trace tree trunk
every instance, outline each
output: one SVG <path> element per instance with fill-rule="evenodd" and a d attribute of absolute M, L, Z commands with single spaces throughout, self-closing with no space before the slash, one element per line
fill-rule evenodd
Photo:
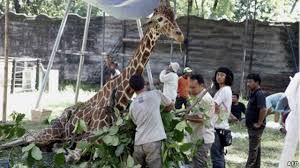
<path fill-rule="evenodd" d="M 201 14 L 201 18 L 204 18 L 204 6 L 205 0 L 202 0 L 201 5 L 201 11 L 202 9 Z"/>
<path fill-rule="evenodd" d="M 213 8 L 213 12 L 215 12 L 218 4 L 219 0 L 215 0 L 214 3 Z"/>
<path fill-rule="evenodd" d="M 21 11 L 20 12 L 21 7 L 19 1 L 20 0 L 14 0 L 14 5 L 15 11 L 16 13 L 20 13 Z"/>

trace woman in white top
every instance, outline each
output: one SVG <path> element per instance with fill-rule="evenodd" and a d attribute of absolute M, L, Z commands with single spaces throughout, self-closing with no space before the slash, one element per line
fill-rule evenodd
<path fill-rule="evenodd" d="M 178 63 L 176 62 L 173 63 L 171 62 L 167 69 L 166 69 L 161 72 L 159 78 L 161 83 L 162 82 L 164 84 L 163 87 L 163 94 L 174 102 L 175 102 L 177 96 L 178 80 L 179 76 L 178 78 L 177 71 L 178 71 L 180 67 Z"/>
<path fill-rule="evenodd" d="M 230 86 L 232 85 L 233 79 L 234 78 L 233 74 L 230 69 L 229 69 L 225 67 L 221 67 L 215 72 L 214 81 L 215 87 L 217 91 L 214 96 L 215 110 L 215 111 L 218 116 L 217 123 L 216 121 L 215 128 L 215 140 L 211 148 L 211 159 L 212 157 L 213 168 L 225 168 L 224 147 L 223 143 L 224 144 L 221 140 L 222 139 L 222 135 L 225 131 L 223 130 L 228 130 L 229 126 L 228 119 L 230 115 L 232 100 L 232 91 Z"/>

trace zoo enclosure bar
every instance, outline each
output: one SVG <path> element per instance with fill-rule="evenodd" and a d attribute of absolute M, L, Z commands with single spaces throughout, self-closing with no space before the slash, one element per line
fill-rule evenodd
<path fill-rule="evenodd" d="M 8 81 L 8 43 L 8 28 L 9 4 L 9 0 L 6 0 L 5 11 L 5 28 L 4 51 L 5 62 L 4 69 L 4 83 L 3 100 L 3 111 L 2 120 L 5 124 L 6 120 L 7 107 L 7 103 Z"/>
<path fill-rule="evenodd" d="M 60 42 L 63 32 L 63 31 L 65 27 L 68 16 L 69 11 L 71 7 L 71 4 L 72 0 L 68 0 L 67 7 L 66 5 L 64 16 L 59 29 L 58 34 L 56 38 L 54 46 L 52 50 L 52 51 L 48 65 L 46 73 L 44 78 L 42 84 L 41 88 L 39 92 L 39 96 L 37 100 L 37 102 L 35 106 L 36 109 L 39 108 L 40 103 L 43 93 L 45 89 L 46 83 L 49 77 L 49 74 L 52 67 L 54 61 L 55 55 L 59 46 Z"/>
<path fill-rule="evenodd" d="M 75 105 L 78 101 L 78 97 L 80 86 L 81 80 L 82 68 L 84 63 L 84 59 L 85 55 L 84 54 L 86 49 L 86 45 L 88 36 L 88 31 L 90 22 L 91 12 L 92 8 L 91 5 L 88 5 L 87 8 L 87 13 L 85 25 L 83 38 L 81 50 L 80 55 L 80 60 L 79 67 L 78 71 L 76 84 L 75 97 Z"/>

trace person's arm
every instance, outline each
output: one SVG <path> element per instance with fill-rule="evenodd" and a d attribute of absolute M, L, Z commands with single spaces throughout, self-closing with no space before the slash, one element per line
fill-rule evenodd
<path fill-rule="evenodd" d="M 246 108 L 244 104 L 242 103 L 241 102 L 242 108 L 242 113 L 245 114 L 246 112 Z"/>
<path fill-rule="evenodd" d="M 244 104 L 245 103 L 239 103 L 241 104 L 242 112 L 241 110 L 242 114 L 241 112 L 241 118 L 243 118 L 243 113 L 245 116 L 246 112 L 246 108 Z"/>
<path fill-rule="evenodd" d="M 185 115 L 185 119 L 191 122 L 202 124 L 204 123 L 204 119 L 202 115 L 202 113 L 198 112 L 200 113 L 189 114 Z M 214 112 L 214 103 L 212 98 L 207 96 L 207 94 L 205 95 L 204 96 L 201 101 L 205 101 L 205 103 L 204 104 L 208 103 L 209 105 L 209 107 L 204 109 L 206 112 L 206 109 L 208 113 L 213 114 Z M 212 120 L 213 119 L 211 115 L 209 115 L 209 118 L 206 119 Z M 207 105 L 203 105 L 205 106 Z"/>
<path fill-rule="evenodd" d="M 171 80 L 173 79 L 171 78 L 173 78 L 171 73 L 167 73 L 166 70 L 163 70 L 160 74 L 159 78 L 161 82 L 165 82 Z"/>
<path fill-rule="evenodd" d="M 259 119 L 258 124 L 263 124 L 263 122 L 266 116 L 266 108 L 261 108 L 260 111 L 259 115 Z"/>
<path fill-rule="evenodd" d="M 218 114 L 219 114 L 220 110 L 220 105 L 217 104 L 219 103 L 214 102 L 215 113 Z"/>
<path fill-rule="evenodd" d="M 230 114 L 230 118 L 235 121 L 239 121 L 238 120 L 231 112 Z"/>
<path fill-rule="evenodd" d="M 164 111 L 166 112 L 170 112 L 174 107 L 174 103 L 169 104 L 171 105 L 165 106 Z"/>
<path fill-rule="evenodd" d="M 232 96 L 230 96 L 231 94 L 231 90 L 227 90 L 227 88 L 224 88 L 221 93 L 214 97 L 215 107 L 215 113 L 218 114 L 220 113 L 221 107 L 220 108 L 221 104 L 225 101 L 224 100 L 228 98 L 229 100 L 229 98 L 232 99 Z"/>
<path fill-rule="evenodd" d="M 165 106 L 164 110 L 165 112 L 169 112 L 174 108 L 174 104 L 171 99 L 167 97 L 164 95 L 163 94 L 161 91 L 157 91 L 157 93 L 161 99 L 161 102 L 163 106 Z"/>
<path fill-rule="evenodd" d="M 220 113 L 220 107 L 222 103 L 224 98 L 223 94 L 224 94 L 224 92 L 222 93 L 217 95 L 217 96 L 214 97 L 214 101 L 215 113 L 218 114 Z"/>
<path fill-rule="evenodd" d="M 129 108 L 129 118 L 133 121 L 134 125 L 135 123 L 132 111 L 132 103 Z"/>
<path fill-rule="evenodd" d="M 275 114 L 274 113 L 274 111 L 273 113 L 272 108 L 268 108 L 267 111 L 267 115 Z"/>
<path fill-rule="evenodd" d="M 182 78 L 179 78 L 178 81 L 178 86 L 177 90 L 178 96 L 180 96 L 179 93 L 181 92 L 182 86 Z"/>
<path fill-rule="evenodd" d="M 203 118 L 196 114 L 197 115 L 185 115 L 185 117 L 184 118 L 189 121 L 191 122 L 198 123 L 203 123 L 204 119 L 203 121 Z"/>
<path fill-rule="evenodd" d="M 256 128 L 260 128 L 261 127 L 266 116 L 267 112 L 266 108 L 261 108 L 259 114 L 259 118 L 258 122 L 254 124 L 255 129 Z"/>
<path fill-rule="evenodd" d="M 262 125 L 267 113 L 266 102 L 266 100 L 264 94 L 260 92 L 257 96 L 257 106 L 260 110 L 259 113 L 259 117 L 258 122 L 254 124 L 255 129 L 256 128 L 260 128 Z"/>

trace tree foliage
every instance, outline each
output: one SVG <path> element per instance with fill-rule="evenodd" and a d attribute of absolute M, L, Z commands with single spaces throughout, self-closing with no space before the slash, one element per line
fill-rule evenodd
<path fill-rule="evenodd" d="M 45 14 L 51 16 L 61 16 L 64 14 L 64 10 L 67 2 L 66 0 L 15 0 L 11 2 L 10 7 L 11 5 L 11 10 L 17 13 L 23 13 L 27 15 L 34 15 Z M 73 1 L 72 2 L 72 6 L 70 11 L 71 13 L 75 13 L 81 16 L 86 16 L 87 6 L 87 4 L 82 0 L 75 0 Z M 92 12 L 92 16 L 101 15 L 101 11 L 99 9 L 93 8 Z M 4 12 L 4 0 L 0 0 L 0 11 Z"/>
<path fill-rule="evenodd" d="M 205 19 L 215 19 L 219 20 L 222 19 L 226 19 L 230 21 L 235 21 L 240 22 L 245 20 L 247 7 L 247 2 L 250 2 L 249 15 L 249 19 L 254 19 L 254 11 L 256 14 L 256 19 L 263 21 L 282 21 L 283 18 L 286 21 L 296 21 L 297 14 L 290 14 L 290 11 L 296 0 L 288 0 L 284 1 L 280 0 L 193 0 L 193 4 L 192 8 L 191 15 L 195 15 L 201 17 Z M 182 16 L 187 15 L 188 5 L 188 0 L 176 0 L 177 11 L 177 15 Z M 172 5 L 174 4 L 175 0 L 172 0 Z M 255 8 L 255 1 L 256 3 L 256 11 Z"/>
<path fill-rule="evenodd" d="M 189 15 L 193 15 L 201 17 L 205 19 L 226 19 L 230 21 L 235 21 L 240 22 L 246 19 L 247 2 L 250 2 L 249 14 L 249 18 L 253 20 L 255 12 L 256 19 L 263 21 L 296 21 L 297 17 L 296 13 L 290 15 L 290 11 L 295 3 L 295 0 L 227 0 L 192 0 L 192 9 Z M 24 13 L 30 15 L 46 14 L 50 16 L 62 16 L 64 12 L 65 5 L 67 1 L 65 0 L 13 0 L 11 3 L 11 10 L 17 13 Z M 183 16 L 187 15 L 188 5 L 189 0 L 170 0 L 173 7 L 176 1 L 176 10 L 178 16 Z M 74 0 L 72 5 L 71 12 L 82 16 L 86 16 L 86 12 L 87 4 L 82 0 Z M 92 12 L 92 16 L 101 15 L 103 14 L 99 9 L 93 8 Z M 4 11 L 4 0 L 0 0 L 0 13 Z"/>

